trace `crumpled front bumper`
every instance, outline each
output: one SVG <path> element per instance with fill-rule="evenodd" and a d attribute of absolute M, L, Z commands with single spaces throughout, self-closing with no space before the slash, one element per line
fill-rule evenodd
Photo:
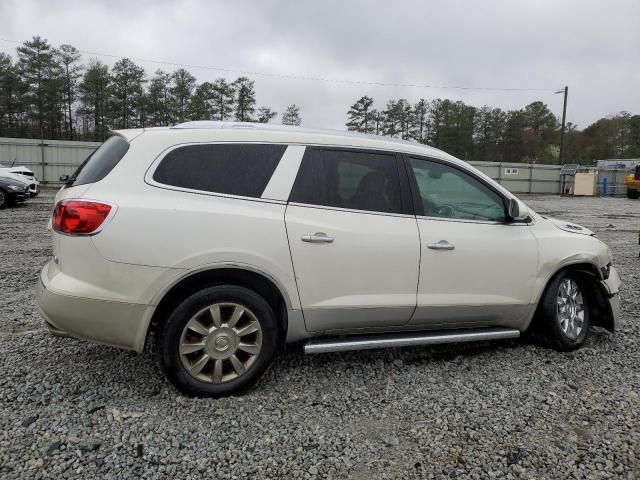
<path fill-rule="evenodd" d="M 619 329 L 621 323 L 620 312 L 620 298 L 618 292 L 621 280 L 616 269 L 612 266 L 610 269 L 608 278 L 601 282 L 607 295 L 606 299 L 609 305 L 612 330 L 614 331 Z"/>

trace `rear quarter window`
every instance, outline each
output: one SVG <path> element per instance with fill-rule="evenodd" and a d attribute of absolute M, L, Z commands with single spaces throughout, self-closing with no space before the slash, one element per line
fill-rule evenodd
<path fill-rule="evenodd" d="M 106 177 L 125 155 L 129 148 L 129 144 L 123 137 L 117 136 L 112 136 L 107 140 L 81 164 L 70 178 L 66 185 L 68 187 L 88 184 L 97 182 Z"/>
<path fill-rule="evenodd" d="M 190 145 L 179 147 L 169 152 L 160 162 L 153 175 L 153 180 L 158 183 L 170 186 L 208 192 L 258 198 L 261 196 L 287 147 L 286 145 L 263 144 L 211 144 L 209 145 Z"/>

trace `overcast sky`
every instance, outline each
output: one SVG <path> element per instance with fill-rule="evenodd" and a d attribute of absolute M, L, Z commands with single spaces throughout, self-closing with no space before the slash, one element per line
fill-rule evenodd
<path fill-rule="evenodd" d="M 289 103 L 300 105 L 304 126 L 344 128 L 348 106 L 364 94 L 374 97 L 377 108 L 383 108 L 389 98 L 406 98 L 412 103 L 421 97 L 459 99 L 476 106 L 489 105 L 505 109 L 520 108 L 537 99 L 544 101 L 560 117 L 562 110 L 562 95 L 553 95 L 554 90 L 569 85 L 568 120 L 583 128 L 599 118 L 625 110 L 640 114 L 640 1 L 545 0 L 419 1 L 278 0 L 244 1 L 114 0 L 110 1 L 68 0 L 0 0 L 0 38 L 21 41 L 40 34 L 56 46 L 67 42 L 84 51 L 269 74 L 277 76 L 247 75 L 256 81 L 258 105 L 266 105 L 281 113 Z M 276 75 L 299 76 L 340 80 L 394 84 L 537 89 L 520 91 L 472 90 L 338 83 L 292 79 Z M 189 67 L 199 82 L 220 77 L 234 79 L 242 73 Z M 150 75 L 158 68 L 173 70 L 175 66 L 138 61 Z M 0 40 L 0 50 L 15 55 L 15 44 Z M 115 59 L 93 55 L 111 65 Z"/>

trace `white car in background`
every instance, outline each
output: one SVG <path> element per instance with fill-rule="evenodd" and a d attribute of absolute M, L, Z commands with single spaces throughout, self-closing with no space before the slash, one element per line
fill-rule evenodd
<path fill-rule="evenodd" d="M 40 190 L 40 184 L 33 171 L 28 168 L 23 166 L 7 167 L 1 164 L 0 165 L 0 176 L 15 179 L 28 184 L 30 196 L 34 197 L 38 195 Z"/>

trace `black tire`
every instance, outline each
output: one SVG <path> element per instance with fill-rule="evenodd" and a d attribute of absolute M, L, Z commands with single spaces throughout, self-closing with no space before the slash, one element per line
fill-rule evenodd
<path fill-rule="evenodd" d="M 640 195 L 638 190 L 636 189 L 628 188 L 627 191 L 627 197 L 630 199 L 638 199 Z"/>
<path fill-rule="evenodd" d="M 177 306 L 156 334 L 156 353 L 161 370 L 176 388 L 190 396 L 222 397 L 243 392 L 254 386 L 272 363 L 279 349 L 283 334 L 272 309 L 265 299 L 253 291 L 246 288 L 232 285 L 220 285 L 206 288 L 190 296 Z M 198 379 L 188 372 L 181 359 L 179 348 L 183 332 L 188 322 L 200 311 L 212 305 L 230 303 L 237 304 L 249 310 L 257 320 L 261 329 L 261 348 L 250 366 L 236 378 L 220 383 L 212 383 Z"/>
<path fill-rule="evenodd" d="M 9 202 L 7 194 L 1 188 L 0 190 L 0 210 L 7 208 L 7 207 L 9 204 Z"/>
<path fill-rule="evenodd" d="M 588 294 L 592 290 L 588 288 L 589 277 L 578 272 L 564 271 L 556 275 L 548 285 L 541 299 L 530 333 L 535 342 L 545 347 L 560 351 L 573 351 L 583 346 L 588 336 L 590 325 L 590 308 Z M 575 338 L 571 338 L 562 328 L 558 309 L 558 300 L 559 290 L 565 279 L 576 283 L 583 300 L 584 316 L 581 332 Z"/>

